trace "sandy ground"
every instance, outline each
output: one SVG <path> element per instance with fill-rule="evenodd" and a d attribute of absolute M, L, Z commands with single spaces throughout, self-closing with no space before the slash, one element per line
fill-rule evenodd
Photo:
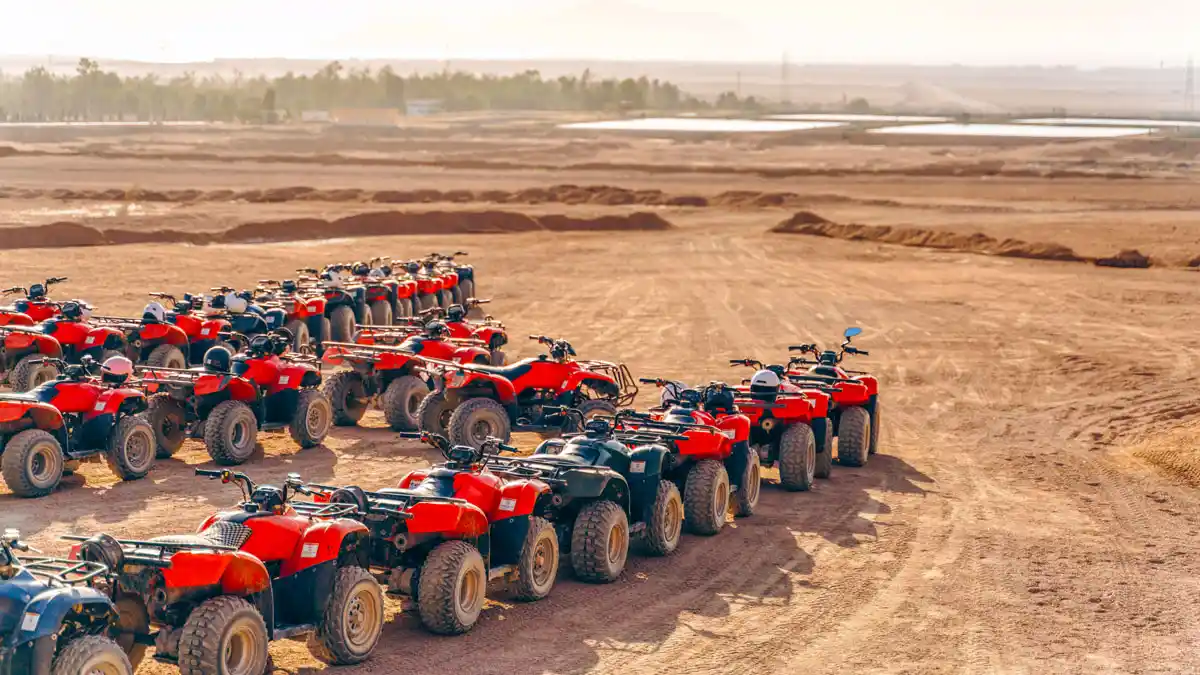
<path fill-rule="evenodd" d="M 638 376 L 667 376 L 699 381 L 740 378 L 724 364 L 731 357 L 780 358 L 788 343 L 834 339 L 847 324 L 863 327 L 861 365 L 882 377 L 885 410 L 881 452 L 863 469 L 841 468 L 809 494 L 765 489 L 760 512 L 710 539 L 687 536 L 678 554 L 663 560 L 634 557 L 620 581 L 600 588 L 562 577 L 549 599 L 532 605 L 510 604 L 501 593 L 472 634 L 454 639 L 429 636 L 408 615 L 391 616 L 380 648 L 370 663 L 338 672 L 489 673 L 493 672 L 896 673 L 1195 672 L 1200 669 L 1200 584 L 1196 583 L 1200 500 L 1195 494 L 1194 425 L 1200 295 L 1194 274 L 1178 269 L 1118 270 L 765 233 L 787 210 L 658 207 L 676 229 L 659 232 L 423 236 L 257 245 L 151 245 L 0 251 L 0 275 L 7 284 L 65 272 L 61 293 L 82 296 L 113 312 L 135 311 L 145 300 L 140 291 L 244 284 L 319 261 L 456 248 L 471 251 L 483 293 L 517 334 L 543 333 L 568 337 L 582 356 L 624 360 Z M 58 187 L 231 188 L 289 185 L 406 189 L 409 177 L 441 189 L 596 183 L 712 195 L 728 189 L 780 190 L 921 202 L 918 206 L 827 205 L 828 218 L 937 226 L 961 217 L 973 227 L 1113 251 L 1127 242 L 1200 251 L 1187 178 L 1145 182 L 909 178 L 788 180 L 598 173 L 582 181 L 533 171 L 485 176 L 469 172 L 300 168 L 302 179 L 276 175 L 277 168 L 123 160 L 0 158 L 0 186 Z M 199 445 L 191 444 L 143 481 L 117 485 L 102 464 L 91 464 L 52 497 L 28 502 L 0 494 L 4 526 L 19 527 L 36 546 L 63 551 L 57 536 L 69 532 L 144 536 L 188 529 L 237 496 L 189 475 L 209 460 Z M 262 456 L 244 468 L 267 482 L 296 470 L 310 480 L 382 487 L 433 458 L 429 451 L 395 438 L 374 415 L 363 429 L 337 429 L 324 446 L 298 453 L 284 436 L 265 437 Z M 298 642 L 271 645 L 278 671 L 303 674 L 322 668 Z M 1110 226 L 1064 230 L 1073 205 L 1108 213 Z M 346 208 L 287 205 L 212 206 L 221 217 L 253 219 L 258 209 Z M 948 214 L 931 203 L 1004 206 L 1002 215 Z M 619 207 L 509 206 L 558 213 Z M 140 673 L 170 673 L 164 665 L 146 664 Z M 515 345 L 514 356 L 534 354 L 531 345 Z M 30 206 L 0 201 L 7 214 Z M 1171 204 L 1170 219 L 1148 215 Z"/>

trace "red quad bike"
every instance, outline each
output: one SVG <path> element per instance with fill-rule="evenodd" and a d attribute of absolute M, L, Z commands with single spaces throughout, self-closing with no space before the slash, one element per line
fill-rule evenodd
<path fill-rule="evenodd" d="M 850 327 L 844 333 L 844 340 L 839 351 L 830 350 L 820 351 L 812 344 L 790 346 L 790 350 L 815 355 L 815 360 L 792 359 L 791 364 L 812 366 L 806 371 L 789 370 L 788 379 L 798 383 L 819 383 L 836 386 L 839 391 L 833 392 L 830 413 L 838 443 L 838 463 L 846 466 L 857 467 L 865 465 L 869 456 L 877 451 L 880 416 L 877 378 L 860 371 L 846 370 L 840 365 L 845 355 L 869 355 L 867 351 L 850 345 L 851 339 L 863 332 L 858 327 Z"/>
<path fill-rule="evenodd" d="M 331 321 L 330 336 L 333 341 L 344 342 L 352 340 L 355 324 L 370 323 L 370 307 L 366 297 L 366 287 L 349 276 L 349 265 L 329 265 L 321 272 L 313 268 L 301 269 L 297 272 L 317 276 L 317 288 L 326 300 L 325 315 Z"/>
<path fill-rule="evenodd" d="M 215 462 L 224 465 L 242 464 L 249 459 L 256 446 L 258 432 L 288 429 L 293 439 L 303 448 L 315 447 L 323 441 L 331 425 L 332 411 L 329 401 L 319 389 L 322 381 L 318 365 L 313 359 L 289 354 L 288 349 L 294 338 L 286 329 L 278 329 L 268 334 L 249 337 L 247 351 L 234 355 L 219 346 L 209 350 L 202 369 L 182 370 L 145 367 L 141 369 L 144 385 L 150 394 L 149 417 L 155 433 L 159 458 L 171 457 L 180 448 L 187 436 L 203 438 L 208 452 Z"/>
<path fill-rule="evenodd" d="M 323 294 L 304 293 L 295 280 L 269 280 L 260 280 L 254 299 L 255 304 L 265 309 L 281 309 L 285 314 L 284 327 L 293 333 L 295 340 L 291 350 L 297 353 L 314 353 L 320 355 L 323 351 L 323 345 L 331 340 L 332 323 L 326 315 L 327 302 Z"/>
<path fill-rule="evenodd" d="M 0 442 L 3 448 L 0 464 L 5 482 L 14 494 L 21 497 L 42 497 L 53 491 L 66 471 L 77 469 L 80 460 L 102 454 L 113 472 L 124 480 L 140 479 L 149 473 L 155 460 L 153 431 L 145 417 L 147 402 L 143 392 L 126 386 L 133 364 L 120 358 L 128 372 L 122 372 L 110 361 L 102 367 L 88 356 L 79 364 L 55 363 L 65 374 L 24 394 L 0 394 Z"/>
<path fill-rule="evenodd" d="M 24 294 L 25 298 L 15 302 L 12 309 L 17 313 L 25 314 L 35 323 L 41 322 L 58 315 L 60 306 L 47 297 L 48 290 L 50 286 L 67 281 L 68 277 L 51 277 L 40 283 L 31 284 L 28 288 L 18 286 L 0 290 L 0 295 Z"/>
<path fill-rule="evenodd" d="M 767 365 L 752 359 L 730 360 L 731 367 L 748 366 L 757 370 L 751 379 L 743 381 L 743 386 L 736 387 L 737 407 L 751 422 L 750 442 L 764 466 L 771 467 L 778 463 L 781 486 L 790 491 L 808 491 L 816 478 L 828 478 L 832 471 L 833 429 L 829 414 L 831 396 L 838 388 L 812 383 L 803 388 L 787 380 L 787 366 Z"/>
<path fill-rule="evenodd" d="M 145 541 L 119 540 L 107 535 L 64 537 L 79 543 L 72 547 L 72 558 L 105 564 L 114 574 L 113 600 L 120 613 L 120 624 L 140 647 L 130 651 L 134 668 L 144 655 L 144 644 L 155 644 L 154 659 L 177 665 L 183 675 L 263 675 L 269 666 L 268 642 L 306 636 L 310 653 L 328 664 L 345 665 L 359 663 L 369 658 L 379 641 L 384 613 L 382 590 L 367 570 L 367 527 L 348 516 L 354 507 L 293 500 L 294 494 L 308 494 L 297 475 L 291 473 L 282 487 L 255 484 L 245 474 L 197 469 L 195 474 L 238 484 L 246 500 L 235 509 L 219 512 L 204 521 L 195 534 L 161 536 Z"/>
<path fill-rule="evenodd" d="M 419 425 L 418 411 L 421 403 L 432 389 L 432 383 L 422 369 L 425 362 L 414 359 L 415 355 L 457 363 L 488 364 L 490 356 L 483 343 L 473 340 L 456 340 L 449 338 L 445 324 L 435 321 L 426 326 L 424 335 L 411 335 L 397 346 L 354 343 L 329 343 L 322 362 L 334 366 L 349 365 L 352 369 L 337 371 L 326 380 L 323 390 L 332 403 L 334 424 L 345 426 L 357 424 L 372 402 L 379 402 L 390 427 L 397 431 L 416 431 Z M 369 335 L 360 334 L 360 340 L 372 340 Z"/>
<path fill-rule="evenodd" d="M 421 360 L 444 369 L 443 385 L 424 399 L 418 412 L 421 430 L 437 433 L 444 429 L 453 443 L 477 447 L 487 438 L 493 436 L 508 441 L 513 431 L 555 432 L 576 430 L 571 417 L 545 414 L 543 406 L 577 408 L 587 420 L 598 414 L 611 415 L 634 400 L 638 391 L 626 365 L 604 361 L 579 361 L 574 359 L 576 352 L 567 341 L 543 336 L 529 336 L 533 340 L 550 347 L 550 354 L 523 360 L 509 366 L 491 366 L 460 364 L 418 356 Z"/>
<path fill-rule="evenodd" d="M 171 324 L 181 330 L 186 338 L 186 344 L 177 345 L 182 352 L 187 364 L 201 364 L 207 350 L 219 344 L 232 348 L 222 339 L 232 331 L 231 323 L 221 315 L 207 315 L 203 313 L 204 297 L 184 293 L 181 301 L 169 293 L 153 292 L 149 296 L 167 304 L 171 309 L 157 302 L 151 303 L 144 309 L 142 323 L 148 326 L 155 323 Z M 156 348 L 162 344 L 162 339 L 155 345 L 155 330 L 144 330 L 139 337 L 144 345 L 151 347 L 148 357 L 153 357 Z M 152 363 L 146 358 L 147 365 L 167 366 L 167 363 Z M 160 355 L 156 360 L 164 360 Z"/>
<path fill-rule="evenodd" d="M 681 441 L 667 435 L 663 443 L 672 451 L 662 470 L 665 477 L 679 485 L 684 501 L 685 523 L 691 532 L 702 535 L 715 535 L 723 528 L 732 497 L 734 515 L 740 517 L 752 515 L 758 503 L 761 485 L 759 456 L 750 447 L 750 419 L 736 410 L 734 399 L 735 391 L 723 383 L 714 382 L 701 389 L 678 389 L 672 396 L 664 397 L 665 410 L 647 413 L 623 411 L 618 419 L 621 428 L 639 431 L 662 431 L 687 438 Z M 641 379 L 640 382 L 664 387 L 674 383 L 660 379 Z"/>
<path fill-rule="evenodd" d="M 126 332 L 131 326 L 110 320 L 94 319 L 91 315 L 91 307 L 85 302 L 77 300 L 59 303 L 59 314 L 42 322 L 40 326 L 44 333 L 55 338 L 63 348 L 63 359 L 72 363 L 78 363 L 85 355 L 102 362 L 113 356 L 126 356 L 129 350 Z"/>
<path fill-rule="evenodd" d="M 491 365 L 503 365 L 506 357 L 500 349 L 509 342 L 504 324 L 489 316 L 476 320 L 468 320 L 467 315 L 470 310 L 490 302 L 490 300 L 470 298 L 459 304 L 455 304 L 444 310 L 437 308 L 426 310 L 425 315 L 444 318 L 453 338 L 469 338 L 479 340 L 486 344 L 492 355 Z"/>
<path fill-rule="evenodd" d="M 452 446 L 446 438 L 435 434 L 405 432 L 404 437 L 419 438 L 439 449 L 448 460 L 441 465 L 407 474 L 397 488 L 368 493 L 356 487 L 307 486 L 325 493 L 316 499 L 353 506 L 370 529 L 370 567 L 386 576 L 391 590 L 412 598 L 424 627 L 437 634 L 460 634 L 469 631 L 476 623 L 483 608 L 488 582 L 503 578 L 518 601 L 537 601 L 549 595 L 555 582 L 559 564 L 559 542 L 553 525 L 534 513 L 553 497 L 549 485 L 537 479 L 503 480 L 486 467 L 487 457 L 503 450 L 516 450 L 491 437 L 478 447 Z"/>
<path fill-rule="evenodd" d="M 64 356 L 63 349 L 57 339 L 44 333 L 39 327 L 10 326 L 0 326 L 0 383 L 6 383 L 16 392 L 28 391 L 56 377 L 60 371 L 54 364 Z"/>

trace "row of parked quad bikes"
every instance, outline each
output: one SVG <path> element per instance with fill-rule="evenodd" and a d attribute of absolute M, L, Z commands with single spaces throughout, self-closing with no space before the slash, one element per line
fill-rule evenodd
<path fill-rule="evenodd" d="M 549 353 L 506 366 L 492 337 L 504 331 L 495 320 L 471 322 L 460 304 L 399 325 L 360 325 L 350 341 L 320 344 L 325 364 L 347 366 L 323 380 L 315 355 L 294 351 L 295 333 L 277 328 L 252 337 L 227 331 L 240 351 L 208 347 L 198 369 L 123 368 L 124 361 L 57 363 L 63 373 L 26 394 L 0 395 L 0 440 L 5 440 L 4 461 L 31 430 L 52 437 L 68 462 L 96 452 L 127 478 L 130 436 L 137 435 L 142 455 L 170 454 L 188 433 L 202 436 L 218 463 L 244 462 L 256 431 L 286 422 L 301 445 L 318 443 L 328 423 L 355 424 L 372 402 L 382 407 L 390 427 L 441 450 L 446 462 L 402 476 L 396 488 L 377 490 L 306 483 L 293 473 L 281 486 L 260 485 L 230 468 L 195 472 L 242 488 L 243 502 L 206 519 L 195 533 L 138 541 L 76 536 L 68 558 L 40 557 L 9 530 L 0 541 L 0 673 L 131 673 L 151 645 L 156 659 L 176 664 L 183 673 L 261 674 L 269 667 L 268 642 L 303 637 L 316 657 L 331 664 L 353 664 L 368 659 L 382 634 L 384 590 L 406 597 L 426 628 L 441 635 L 467 632 L 480 616 L 489 583 L 503 584 L 516 601 L 535 601 L 550 594 L 563 560 L 583 582 L 610 583 L 621 575 L 633 542 L 649 555 L 668 555 L 679 546 L 682 531 L 714 536 L 725 526 L 727 515 L 751 516 L 759 499 L 761 465 L 778 466 L 783 488 L 804 491 L 832 471 L 835 436 L 839 464 L 861 467 L 878 444 L 879 406 L 876 378 L 843 368 L 844 356 L 867 353 L 850 344 L 859 329 L 848 329 L 837 351 L 797 344 L 785 365 L 764 365 L 750 358 L 730 362 L 756 371 L 736 386 L 716 382 L 695 388 L 663 379 L 640 379 L 661 388 L 659 404 L 644 413 L 629 409 L 638 389 L 622 364 L 578 360 L 568 342 L 534 335 Z M 563 431 L 525 457 L 506 444 L 513 430 Z M 65 410 L 59 396 L 88 401 Z M 448 332 L 487 329 L 459 339 Z"/>

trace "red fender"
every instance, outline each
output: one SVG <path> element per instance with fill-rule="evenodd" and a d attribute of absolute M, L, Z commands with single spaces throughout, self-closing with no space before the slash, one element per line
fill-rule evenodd
<path fill-rule="evenodd" d="M 722 415 L 716 418 L 715 425 L 731 443 L 737 443 L 749 440 L 750 429 L 751 427 L 750 422 L 746 415 L 740 414 Z"/>
<path fill-rule="evenodd" d="M 427 472 L 423 471 L 413 471 L 404 476 L 400 481 L 397 488 L 404 489 L 412 489 L 412 486 L 418 484 L 427 477 Z"/>
<path fill-rule="evenodd" d="M 397 296 L 400 298 L 410 298 L 416 294 L 418 286 L 417 282 L 410 280 L 406 280 L 399 283 L 397 291 Z"/>
<path fill-rule="evenodd" d="M 326 364 L 334 366 L 344 365 L 345 361 L 342 357 L 347 353 L 347 349 L 339 346 L 328 346 L 322 356 L 321 361 Z M 362 342 L 360 336 L 359 344 L 372 344 Z"/>
<path fill-rule="evenodd" d="M 271 584 L 269 572 L 261 561 L 253 556 L 239 551 L 233 554 L 221 578 L 221 587 L 224 594 L 243 596 L 260 592 L 267 589 Z"/>
<path fill-rule="evenodd" d="M 293 301 L 293 308 L 291 314 L 298 318 L 307 318 L 313 316 L 323 315 L 326 308 L 326 300 L 323 298 L 306 298 L 296 297 Z"/>
<path fill-rule="evenodd" d="M 92 409 L 83 416 L 85 421 L 103 415 L 115 415 L 119 413 L 123 405 L 132 400 L 132 405 L 139 410 L 146 408 L 146 398 L 143 392 L 137 390 L 121 388 L 123 389 L 107 389 L 100 393 Z"/>
<path fill-rule="evenodd" d="M 833 399 L 839 406 L 851 406 L 864 405 L 868 402 L 869 398 L 868 388 L 866 384 L 856 382 L 852 383 L 844 382 L 840 382 L 836 385 L 839 391 L 833 393 Z"/>
<path fill-rule="evenodd" d="M 494 326 L 481 326 L 479 327 L 475 327 L 472 336 L 485 342 L 490 345 L 493 338 L 498 335 L 504 335 L 505 330 Z"/>
<path fill-rule="evenodd" d="M 63 427 L 64 421 L 61 411 L 49 404 L 24 400 L 0 400 L 0 432 L 4 432 L 3 425 L 19 420 L 28 415 L 33 421 L 37 429 L 52 431 Z"/>
<path fill-rule="evenodd" d="M 463 347 L 456 349 L 453 353 L 452 360 L 459 363 L 480 363 L 484 365 L 490 365 L 490 351 L 479 347 Z"/>
<path fill-rule="evenodd" d="M 177 325 L 161 323 L 151 323 L 142 325 L 135 333 L 143 342 L 161 342 L 177 346 L 182 346 L 188 344 L 188 337 L 185 331 Z"/>
<path fill-rule="evenodd" d="M 512 383 L 505 378 L 485 373 L 468 371 L 459 372 L 450 370 L 446 375 L 446 384 L 448 389 L 458 389 L 471 387 L 492 385 L 495 389 L 497 398 L 499 402 L 506 405 L 516 401 L 516 392 Z"/>
<path fill-rule="evenodd" d="M 865 385 L 867 389 L 868 396 L 873 396 L 878 394 L 879 385 L 877 377 L 871 376 L 861 376 L 856 378 Z"/>
<path fill-rule="evenodd" d="M 29 315 L 24 313 L 5 309 L 0 309 L 0 326 L 10 325 L 27 326 L 31 326 L 35 323 Z"/>
<path fill-rule="evenodd" d="M 550 487 L 541 481 L 535 480 L 519 480 L 510 482 L 503 487 L 500 500 L 492 514 L 492 521 L 496 521 L 506 518 L 517 516 L 526 516 L 532 513 L 540 496 L 550 492 Z"/>
<path fill-rule="evenodd" d="M 619 392 L 619 386 L 615 379 L 606 375 L 585 370 L 579 370 L 570 374 L 558 391 L 560 393 L 576 390 L 585 385 L 591 386 L 598 391 L 606 389 L 614 389 Z"/>
<path fill-rule="evenodd" d="M 220 332 L 227 332 L 232 329 L 229 321 L 222 319 L 211 319 L 201 322 L 200 329 L 198 335 L 200 339 L 210 340 L 218 340 Z"/>
<path fill-rule="evenodd" d="M 231 400 L 248 401 L 257 399 L 257 391 L 254 385 L 245 379 L 230 375 L 205 374 L 197 378 L 194 387 L 194 391 L 197 396 L 205 396 L 217 393 L 226 389 L 230 389 L 230 396 Z"/>
<path fill-rule="evenodd" d="M 488 532 L 489 522 L 483 511 L 473 504 L 438 502 L 417 502 L 409 508 L 412 518 L 406 521 L 408 531 L 413 534 L 440 533 L 449 538 L 472 538 L 480 536 Z"/>
<path fill-rule="evenodd" d="M 292 390 L 307 386 L 314 386 L 320 383 L 320 371 L 312 366 L 305 364 L 295 364 L 283 361 L 280 362 L 279 375 L 277 381 L 268 387 L 268 394 L 274 394 L 286 390 Z M 309 382 L 305 383 L 305 375 L 308 375 Z"/>
<path fill-rule="evenodd" d="M 263 591 L 270 586 L 270 576 L 264 564 L 252 555 L 239 551 L 226 551 L 182 550 L 171 556 L 171 568 L 162 570 L 166 588 L 187 589 L 220 585 L 224 593 L 236 595 L 247 595 Z"/>
<path fill-rule="evenodd" d="M 318 564 L 337 559 L 341 551 L 343 541 L 349 536 L 368 536 L 369 532 L 366 526 L 360 522 L 343 518 L 314 522 L 303 534 L 290 558 L 285 560 L 281 567 L 280 576 L 288 576 Z"/>
<path fill-rule="evenodd" d="M 13 331 L 4 334 L 4 347 L 7 352 L 21 352 L 32 351 L 51 358 L 62 358 L 62 347 L 58 340 L 52 337 L 38 333 Z"/>
<path fill-rule="evenodd" d="M 410 354 L 395 352 L 382 352 L 378 354 L 374 369 L 378 371 L 383 370 L 389 371 L 394 370 L 406 370 L 411 368 L 414 364 Z"/>

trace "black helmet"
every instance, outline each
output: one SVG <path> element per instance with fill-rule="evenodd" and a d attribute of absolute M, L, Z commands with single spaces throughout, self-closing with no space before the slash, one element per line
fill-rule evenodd
<path fill-rule="evenodd" d="M 550 356 L 557 360 L 563 360 L 570 356 L 576 355 L 576 353 L 569 343 L 564 340 L 556 340 L 552 345 L 550 351 Z"/>
<path fill-rule="evenodd" d="M 446 311 L 446 317 L 449 322 L 462 322 L 466 315 L 466 312 L 462 305 L 454 304 L 449 307 Z"/>
<path fill-rule="evenodd" d="M 438 339 L 449 336 L 450 331 L 447 325 L 441 321 L 432 321 L 425 325 L 425 333 L 427 337 Z"/>
<path fill-rule="evenodd" d="M 838 361 L 837 352 L 831 350 L 821 351 L 818 360 L 823 365 L 836 365 Z"/>
<path fill-rule="evenodd" d="M 733 392 L 726 388 L 715 388 L 710 390 L 705 401 L 705 410 L 710 413 L 731 411 L 735 408 Z"/>
<path fill-rule="evenodd" d="M 211 348 L 205 353 L 203 360 L 203 365 L 206 371 L 217 373 L 229 373 L 231 368 L 232 355 L 228 349 L 223 346 L 218 345 Z"/>
<path fill-rule="evenodd" d="M 278 507 L 283 507 L 285 503 L 283 492 L 280 488 L 268 485 L 260 485 L 255 488 L 250 499 L 251 502 L 258 505 L 260 511 L 267 512 L 272 512 Z"/>
<path fill-rule="evenodd" d="M 60 312 L 62 316 L 70 321 L 80 321 L 83 317 L 83 307 L 77 302 L 72 301 L 64 303 L 61 307 Z"/>
<path fill-rule="evenodd" d="M 295 337 L 291 330 L 283 328 L 272 331 L 273 336 L 272 345 L 272 352 L 276 355 L 283 355 L 290 347 L 294 343 Z"/>
<path fill-rule="evenodd" d="M 298 287 L 297 282 L 289 279 L 290 280 L 283 280 L 281 283 L 281 290 L 286 293 L 292 293 L 296 291 Z"/>
<path fill-rule="evenodd" d="M 406 268 L 409 273 L 414 275 L 419 273 L 421 269 L 420 263 L 414 261 L 406 264 Z"/>
<path fill-rule="evenodd" d="M 370 266 L 368 264 L 361 262 L 356 262 L 351 267 L 352 274 L 359 276 L 365 276 L 369 274 L 371 270 Z"/>

